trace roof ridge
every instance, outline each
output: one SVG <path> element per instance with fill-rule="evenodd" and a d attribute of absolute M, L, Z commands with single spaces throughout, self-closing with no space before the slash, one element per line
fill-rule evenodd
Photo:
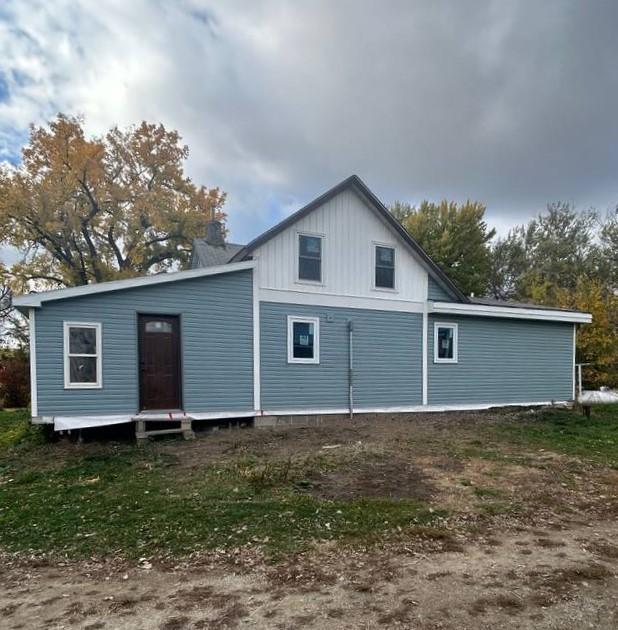
<path fill-rule="evenodd" d="M 353 187 L 382 217 L 409 247 L 425 268 L 442 287 L 463 303 L 469 302 L 468 298 L 429 256 L 363 181 L 358 175 L 352 174 L 293 213 L 252 240 L 231 258 L 229 262 L 236 262 L 249 256 L 254 249 L 267 241 L 344 190 Z"/>

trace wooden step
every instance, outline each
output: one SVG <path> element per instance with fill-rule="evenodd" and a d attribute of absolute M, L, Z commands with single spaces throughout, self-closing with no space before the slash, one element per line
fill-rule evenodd
<path fill-rule="evenodd" d="M 163 420 L 160 418 L 149 418 L 139 417 L 135 418 L 136 428 L 136 439 L 138 444 L 145 442 L 148 438 L 161 435 L 178 434 L 182 434 L 185 439 L 194 439 L 195 435 L 192 429 L 191 423 L 192 419 L 187 415 L 182 418 L 169 420 Z M 179 422 L 180 426 L 171 428 L 161 429 L 157 429 L 147 430 L 147 422 Z"/>

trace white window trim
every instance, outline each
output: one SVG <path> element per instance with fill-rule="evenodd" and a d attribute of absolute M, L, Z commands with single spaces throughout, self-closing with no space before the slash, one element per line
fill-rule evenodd
<path fill-rule="evenodd" d="M 295 282 L 299 284 L 303 284 L 317 286 L 324 286 L 325 268 L 325 245 L 326 239 L 324 234 L 304 231 L 296 231 L 296 243 L 295 248 L 296 252 L 295 263 L 296 267 Z M 301 279 L 299 275 L 300 271 L 300 237 L 303 236 L 319 238 L 321 241 L 320 275 L 321 277 L 319 281 L 303 279 Z"/>
<path fill-rule="evenodd" d="M 373 291 L 392 293 L 398 293 L 398 279 L 397 266 L 398 254 L 396 245 L 392 243 L 374 241 L 373 240 L 371 245 L 373 252 L 372 258 L 371 281 L 371 287 Z M 393 250 L 394 270 L 394 284 L 393 288 L 385 287 L 380 287 L 376 285 L 377 250 L 377 247 L 381 247 L 388 248 Z"/>
<path fill-rule="evenodd" d="M 439 363 L 454 364 L 458 363 L 458 323 L 440 322 L 434 322 L 434 363 Z M 439 358 L 438 353 L 438 332 L 440 328 L 449 328 L 453 330 L 453 358 Z"/>
<path fill-rule="evenodd" d="M 288 316 L 287 322 L 288 328 L 287 348 L 288 350 L 288 363 L 297 364 L 319 364 L 320 360 L 319 343 L 319 339 L 320 335 L 319 330 L 319 317 Z M 293 355 L 293 327 L 294 323 L 306 323 L 314 325 L 314 354 L 313 358 L 295 358 Z"/>
<path fill-rule="evenodd" d="M 101 323 L 90 322 L 64 321 L 64 347 L 63 351 L 64 365 L 64 389 L 101 389 L 103 386 L 102 371 L 102 328 Z M 95 355 L 77 354 L 69 355 L 69 330 L 73 327 L 94 328 L 96 332 L 96 360 L 97 380 L 95 383 L 74 383 L 70 382 L 70 356 L 95 356 Z"/>

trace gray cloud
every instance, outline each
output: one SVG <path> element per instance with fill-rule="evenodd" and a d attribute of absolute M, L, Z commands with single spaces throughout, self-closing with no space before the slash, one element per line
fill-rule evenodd
<path fill-rule="evenodd" d="M 57 110 L 85 113 L 90 131 L 99 132 L 114 123 L 129 124 L 147 118 L 178 128 L 191 148 L 189 170 L 197 182 L 223 187 L 229 194 L 230 222 L 234 238 L 245 240 L 350 173 L 358 172 L 384 201 L 450 198 L 481 200 L 488 204 L 490 217 L 502 230 L 539 212 L 549 200 L 563 199 L 604 208 L 617 202 L 618 128 L 618 2 L 598 0 L 439 1 L 237 2 L 118 0 L 44 2 L 9 0 L 0 29 L 0 67 L 4 77 L 19 76 L 21 80 L 7 83 L 9 98 L 0 104 L 0 150 L 15 150 L 11 139 L 31 121 L 43 121 Z"/>

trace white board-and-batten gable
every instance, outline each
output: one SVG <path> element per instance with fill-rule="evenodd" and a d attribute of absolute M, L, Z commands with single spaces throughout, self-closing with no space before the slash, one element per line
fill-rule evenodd
<path fill-rule="evenodd" d="M 256 248 L 253 253 L 258 269 L 260 289 L 341 296 L 352 296 L 382 300 L 399 300 L 422 302 L 427 298 L 428 273 L 414 256 L 405 242 L 374 212 L 353 188 L 343 190 Z M 322 237 L 322 282 L 310 282 L 298 279 L 299 234 L 313 235 Z M 395 289 L 376 288 L 375 283 L 375 252 L 376 244 L 395 248 Z"/>

